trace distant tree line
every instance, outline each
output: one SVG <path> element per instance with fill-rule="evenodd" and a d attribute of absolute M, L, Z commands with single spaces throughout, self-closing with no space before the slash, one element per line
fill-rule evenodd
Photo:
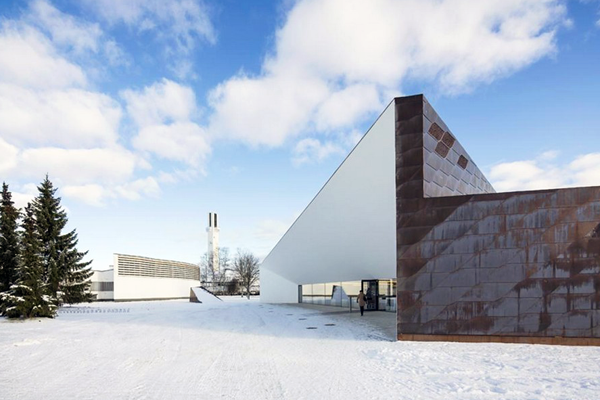
<path fill-rule="evenodd" d="M 63 232 L 68 221 L 66 213 L 60 204 L 60 198 L 56 196 L 56 190 L 47 175 L 38 188 L 38 196 L 24 208 L 24 212 L 16 208 L 7 184 L 3 182 L 0 209 L 0 314 L 13 318 L 54 317 L 59 306 L 65 303 L 69 304 L 92 301 L 92 296 L 90 291 L 91 261 L 82 261 L 88 252 L 77 251 L 78 240 L 76 231 Z"/>

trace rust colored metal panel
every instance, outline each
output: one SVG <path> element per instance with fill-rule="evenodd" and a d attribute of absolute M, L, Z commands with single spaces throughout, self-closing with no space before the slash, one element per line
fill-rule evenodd
<path fill-rule="evenodd" d="M 443 137 L 445 132 L 444 131 L 438 124 L 434 122 L 429 129 L 429 134 L 431 135 L 438 141 L 442 140 L 442 136 Z"/>
<path fill-rule="evenodd" d="M 477 343 L 508 343 L 531 344 L 558 345 L 581 346 L 600 346 L 600 338 L 572 337 L 527 337 L 512 335 L 449 335 L 433 334 L 429 335 L 417 334 L 398 334 L 397 339 L 400 341 L 443 341 L 454 342 Z"/>
<path fill-rule="evenodd" d="M 460 155 L 460 156 L 457 163 L 461 168 L 466 169 L 468 164 L 468 159 L 462 155 Z"/>
<path fill-rule="evenodd" d="M 434 211 L 443 203 L 442 199 L 428 199 L 421 213 L 440 217 L 434 227 L 430 218 L 425 227 L 431 230 L 416 245 L 420 252 L 420 268 L 402 276 L 409 276 L 413 283 L 410 292 L 419 292 L 418 306 L 421 314 L 429 307 L 438 312 L 441 305 L 447 306 L 433 321 L 418 320 L 412 306 L 398 304 L 398 332 L 405 334 L 424 334 L 433 332 L 456 335 L 496 335 L 517 333 L 521 336 L 544 337 L 600 337 L 600 306 L 600 247 L 597 236 L 600 229 L 600 188 L 585 188 L 590 193 L 583 193 L 578 189 L 564 189 L 548 192 L 528 192 L 511 195 L 500 204 L 481 201 L 485 196 L 475 196 L 454 211 L 452 219 L 446 220 Z M 504 294 L 491 300 L 483 294 L 477 297 L 477 288 L 483 284 L 491 291 Z M 564 200 L 560 214 L 550 207 L 557 196 L 572 199 L 569 208 Z M 411 225 L 399 228 L 399 237 L 403 229 L 418 229 L 422 222 L 414 218 Z M 436 246 L 422 243 L 444 241 L 443 253 L 438 252 Z M 585 215 L 595 220 L 591 222 L 580 222 L 572 215 Z M 405 286 L 403 281 L 399 280 L 398 291 L 400 299 Z M 401 254 L 397 263 L 401 273 L 403 262 Z M 571 195 L 559 192 L 573 190 L 580 192 Z M 479 308 L 471 306 L 475 300 Z M 418 279 L 422 273 L 427 279 Z M 507 284 L 512 287 L 506 292 Z M 404 253 L 413 251 L 410 247 Z"/>
<path fill-rule="evenodd" d="M 496 193 L 451 131 L 423 96 L 396 99 L 396 150 L 398 321 L 398 340 L 449 340 L 568 344 L 600 344 L 600 187 L 504 193 Z"/>
<path fill-rule="evenodd" d="M 442 142 L 438 142 L 435 148 L 435 152 L 443 158 L 446 158 L 450 149 L 446 144 Z"/>
<path fill-rule="evenodd" d="M 445 132 L 444 136 L 443 136 L 441 141 L 449 148 L 452 148 L 455 142 L 455 138 L 448 132 Z"/>

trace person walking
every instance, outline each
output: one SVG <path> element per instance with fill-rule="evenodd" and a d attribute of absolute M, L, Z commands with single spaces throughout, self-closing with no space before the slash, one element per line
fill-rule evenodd
<path fill-rule="evenodd" d="M 365 296 L 362 289 L 360 291 L 357 297 L 357 303 L 359 304 L 361 316 L 363 316 L 364 312 L 365 304 L 366 306 Z"/>

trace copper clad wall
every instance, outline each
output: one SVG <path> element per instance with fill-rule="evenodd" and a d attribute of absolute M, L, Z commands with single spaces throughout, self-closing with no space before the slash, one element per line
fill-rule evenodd
<path fill-rule="evenodd" d="M 396 141 L 398 280 L 398 335 L 484 335 L 506 337 L 600 337 L 600 187 L 595 187 L 496 194 L 452 133 L 421 95 L 397 99 Z"/>

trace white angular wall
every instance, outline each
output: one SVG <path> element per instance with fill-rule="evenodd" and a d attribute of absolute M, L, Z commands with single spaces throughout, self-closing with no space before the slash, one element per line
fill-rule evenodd
<path fill-rule="evenodd" d="M 298 301 L 298 285 L 309 283 L 337 282 L 376 278 L 394 278 L 396 274 L 396 216 L 395 193 L 395 110 L 392 102 L 346 159 L 266 258 L 261 265 L 261 302 L 292 303 Z"/>

